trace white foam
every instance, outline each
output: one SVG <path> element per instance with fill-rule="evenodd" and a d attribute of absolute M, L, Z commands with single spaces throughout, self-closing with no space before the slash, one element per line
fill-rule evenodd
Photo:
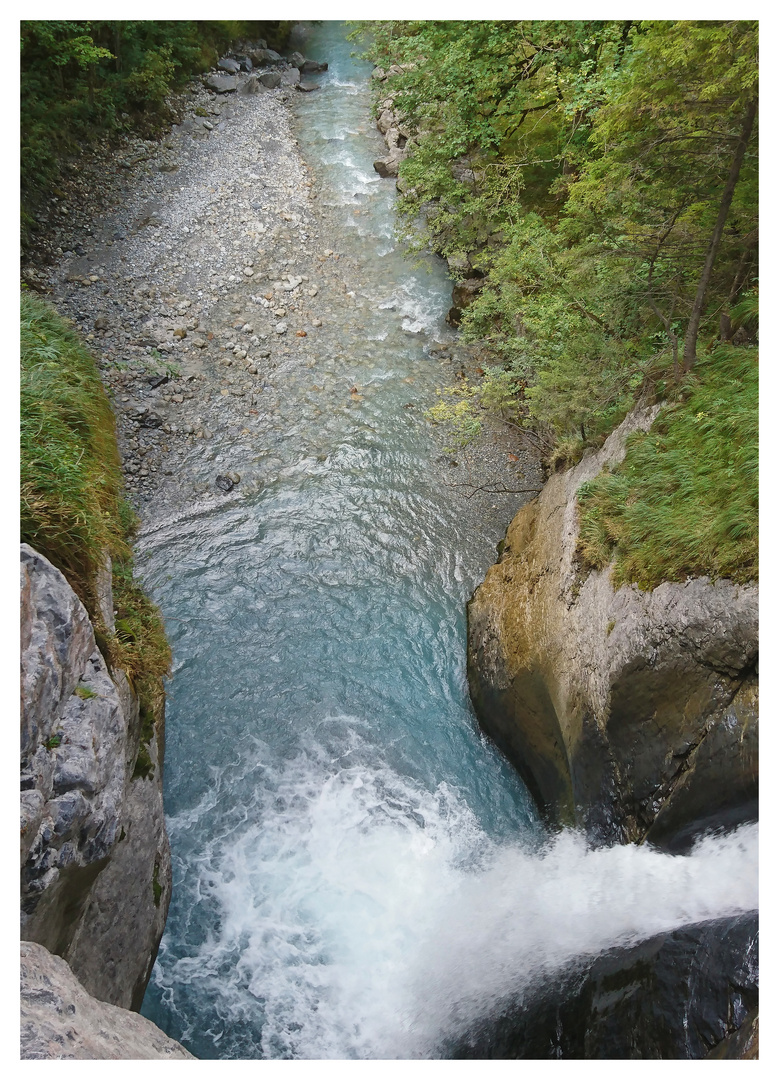
<path fill-rule="evenodd" d="M 757 907 L 757 827 L 747 827 L 729 837 L 705 840 L 689 857 L 674 857 L 636 846 L 591 850 L 575 833 L 562 833 L 542 851 L 492 842 L 457 793 L 442 783 L 433 794 L 387 768 L 369 767 L 358 725 L 349 720 L 343 751 L 344 718 L 332 718 L 304 752 L 278 772 L 260 766 L 253 802 L 191 865 L 191 902 L 219 910 L 205 941 L 194 954 L 174 962 L 163 952 L 154 977 L 163 988 L 196 978 L 226 1024 L 256 1025 L 255 1037 L 262 1056 L 312 1058 L 405 1058 L 434 1056 L 441 1038 L 458 1033 L 458 1025 L 488 1014 L 500 1000 L 568 963 L 572 958 L 630 942 L 679 925 Z M 177 848 L 183 843 L 178 830 L 198 829 L 197 811 L 170 823 Z M 212 812 L 211 799 L 201 809 Z"/>

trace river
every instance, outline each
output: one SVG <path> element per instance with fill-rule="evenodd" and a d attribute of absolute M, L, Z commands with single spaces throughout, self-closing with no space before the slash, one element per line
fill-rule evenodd
<path fill-rule="evenodd" d="M 628 848 L 592 852 L 573 834 L 548 837 L 518 776 L 477 729 L 465 678 L 465 602 L 491 563 L 508 518 L 503 506 L 486 516 L 446 486 L 448 464 L 420 415 L 442 381 L 424 347 L 453 336 L 444 321 L 452 286 L 440 260 L 409 261 L 393 239 L 396 191 L 371 168 L 385 148 L 370 119 L 369 65 L 352 57 L 341 26 L 327 22 L 315 29 L 305 51 L 330 63 L 318 90 L 297 104 L 299 145 L 340 228 L 332 243 L 359 264 L 354 316 L 344 323 L 339 360 L 329 373 L 365 391 L 363 406 L 319 418 L 300 399 L 295 439 L 307 447 L 266 488 L 142 537 L 138 559 L 144 580 L 165 615 L 175 659 L 168 691 L 165 795 L 174 871 L 173 901 L 143 1012 L 201 1059 L 443 1057 L 446 1041 L 529 978 L 539 978 L 574 956 L 698 918 L 751 906 L 752 893 L 732 880 L 757 856 L 752 838 L 709 845 L 684 859 Z"/>

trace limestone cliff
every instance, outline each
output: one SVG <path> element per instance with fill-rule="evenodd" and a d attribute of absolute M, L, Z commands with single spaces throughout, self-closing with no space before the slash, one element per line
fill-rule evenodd
<path fill-rule="evenodd" d="M 111 1059 L 192 1059 L 192 1055 L 177 1042 L 167 1036 L 149 1020 L 139 1015 L 97 1000 L 86 992 L 65 962 L 35 943 L 23 942 L 21 948 L 21 1058 L 29 1060 Z"/>
<path fill-rule="evenodd" d="M 537 499 L 521 509 L 509 527 L 500 562 L 492 567 L 470 602 L 468 662 L 471 693 L 481 724 L 522 772 L 536 798 L 555 820 L 582 825 L 595 838 L 650 841 L 681 847 L 699 830 L 757 817 L 757 665 L 758 589 L 705 578 L 663 584 L 649 593 L 632 586 L 612 587 L 609 569 L 584 573 L 577 563 L 578 515 L 576 494 L 581 484 L 597 475 L 605 464 L 622 461 L 629 432 L 650 427 L 657 408 L 634 411 L 597 451 L 571 470 L 552 476 Z"/>
<path fill-rule="evenodd" d="M 148 751 L 154 769 L 136 771 L 141 732 L 138 701 L 122 671 L 110 671 L 96 643 L 88 613 L 60 571 L 26 544 L 21 546 L 21 936 L 63 958 L 89 994 L 112 1005 L 139 1009 L 165 923 L 171 888 L 170 855 L 163 817 L 161 731 L 155 730 Z M 110 574 L 102 585 L 102 605 L 111 615 Z"/>

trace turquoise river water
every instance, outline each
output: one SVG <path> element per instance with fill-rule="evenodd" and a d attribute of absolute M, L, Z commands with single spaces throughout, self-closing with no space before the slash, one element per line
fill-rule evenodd
<path fill-rule="evenodd" d="M 446 488 L 431 433 L 406 405 L 412 377 L 417 398 L 432 400 L 441 370 L 423 357 L 424 340 L 445 340 L 451 284 L 440 261 L 413 266 L 393 242 L 395 184 L 379 179 L 371 164 L 385 149 L 370 120 L 369 65 L 352 57 L 341 26 L 327 23 L 315 28 L 306 53 L 330 61 L 319 92 L 300 96 L 298 123 L 300 145 L 342 229 L 331 245 L 360 259 L 363 303 L 343 331 L 339 376 L 382 391 L 366 397 L 365 409 L 309 419 L 302 401 L 294 438 L 283 445 L 323 449 L 317 458 L 289 451 L 278 481 L 258 494 L 193 517 L 143 540 L 139 560 L 143 576 L 166 617 L 175 657 L 168 702 L 165 793 L 174 869 L 174 900 L 142 1012 L 201 1058 L 424 1058 L 445 1056 L 445 1042 L 530 979 L 542 977 L 575 956 L 699 918 L 757 906 L 749 871 L 757 857 L 755 831 L 704 845 L 686 859 L 626 847 L 592 852 L 572 833 L 547 838 L 521 780 L 478 730 L 468 697 L 465 673 L 465 602 L 491 563 L 506 520 L 480 520 Z"/>

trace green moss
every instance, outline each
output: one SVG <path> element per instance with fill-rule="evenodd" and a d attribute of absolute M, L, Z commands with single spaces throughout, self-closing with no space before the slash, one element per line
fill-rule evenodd
<path fill-rule="evenodd" d="M 637 433 L 630 438 L 625 459 L 618 468 L 605 472 L 580 488 L 580 556 L 585 566 L 599 568 L 614 560 L 613 580 L 616 587 L 629 581 L 649 590 L 664 581 L 682 581 L 691 576 L 727 577 L 741 584 L 758 578 L 758 357 L 756 349 L 722 346 L 698 362 L 677 400 L 664 406 L 649 433 Z"/>
<path fill-rule="evenodd" d="M 153 875 L 153 880 L 152 884 L 154 901 L 155 906 L 159 907 L 163 889 L 159 879 L 159 863 L 155 860 Z"/>
<path fill-rule="evenodd" d="M 96 692 L 90 687 L 83 685 L 85 686 L 77 686 L 74 691 L 74 694 L 83 700 L 87 700 L 98 696 Z"/>

